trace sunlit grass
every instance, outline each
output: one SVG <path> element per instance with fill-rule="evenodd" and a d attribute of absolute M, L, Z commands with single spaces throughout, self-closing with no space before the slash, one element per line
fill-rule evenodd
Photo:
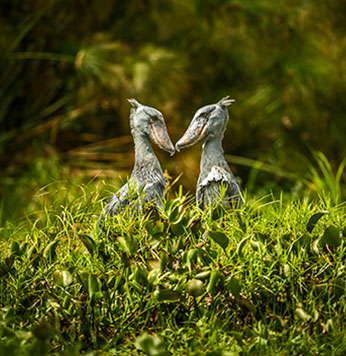
<path fill-rule="evenodd" d="M 336 204 L 328 193 L 321 199 L 293 199 L 288 193 L 275 197 L 271 194 L 261 197 L 245 195 L 245 205 L 243 209 L 229 210 L 219 207 L 202 211 L 196 207 L 193 196 L 186 196 L 182 188 L 169 190 L 162 211 L 148 210 L 142 214 L 125 214 L 106 219 L 100 232 L 96 220 L 115 187 L 95 181 L 79 182 L 70 177 L 47 184 L 54 171 L 47 171 L 46 179 L 36 167 L 45 185 L 36 191 L 34 208 L 25 219 L 9 219 L 2 229 L 0 272 L 0 351 L 18 355 L 36 355 L 55 354 L 78 355 L 83 351 L 107 355 L 141 354 L 141 350 L 150 355 L 256 355 L 343 354 L 346 350 L 345 329 L 345 290 L 344 267 L 346 224 L 345 204 Z"/>

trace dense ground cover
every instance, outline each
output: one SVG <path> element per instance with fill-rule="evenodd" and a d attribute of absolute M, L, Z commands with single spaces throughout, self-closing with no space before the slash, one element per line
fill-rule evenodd
<path fill-rule="evenodd" d="M 169 192 L 163 210 L 134 216 L 130 212 L 108 220 L 98 228 L 96 222 L 104 200 L 114 188 L 100 183 L 72 184 L 67 181 L 57 181 L 38 190 L 32 199 L 35 209 L 23 220 L 8 221 L 1 230 L 0 249 L 0 354 L 27 355 L 61 354 L 74 355 L 85 353 L 100 355 L 237 355 L 313 355 L 320 354 L 341 355 L 346 352 L 345 319 L 345 261 L 346 213 L 345 204 L 333 204 L 327 194 L 315 199 L 293 199 L 290 195 L 254 197 L 249 195 L 244 209 L 231 211 L 218 208 L 201 212 L 194 205 L 192 197 L 183 195 L 181 188 L 178 193 Z"/>

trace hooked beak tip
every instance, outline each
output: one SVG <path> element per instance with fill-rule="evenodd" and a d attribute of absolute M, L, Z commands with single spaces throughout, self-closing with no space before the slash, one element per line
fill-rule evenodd
<path fill-rule="evenodd" d="M 170 145 L 160 146 L 161 148 L 170 154 L 170 156 L 173 156 L 175 153 L 175 149 L 173 145 L 173 144 Z"/>
<path fill-rule="evenodd" d="M 170 154 L 170 156 L 173 156 L 175 153 L 175 148 L 172 142 L 171 142 L 164 147 L 162 147 L 164 150 Z"/>
<path fill-rule="evenodd" d="M 169 149 L 167 150 L 170 154 L 170 156 L 173 156 L 175 153 L 175 148 L 172 142 L 170 142 L 169 147 Z"/>
<path fill-rule="evenodd" d="M 167 131 L 166 127 L 155 127 L 155 125 L 152 125 L 151 128 L 151 136 L 150 136 L 154 143 L 158 145 L 159 147 L 169 153 L 170 153 L 171 157 L 175 153 L 175 149 L 173 143 L 172 143 Z"/>

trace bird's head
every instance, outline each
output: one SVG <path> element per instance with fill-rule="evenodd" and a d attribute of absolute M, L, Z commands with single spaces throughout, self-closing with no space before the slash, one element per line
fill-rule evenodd
<path fill-rule="evenodd" d="M 135 133 L 149 137 L 151 141 L 152 141 L 162 149 L 168 152 L 172 155 L 175 153 L 175 149 L 173 143 L 172 143 L 167 130 L 164 118 L 161 112 L 154 108 L 140 104 L 137 100 L 133 99 L 128 99 L 129 103 L 131 104 L 132 108 L 130 116 L 130 123 L 131 131 L 134 135 Z"/>
<path fill-rule="evenodd" d="M 188 128 L 184 134 L 176 144 L 176 149 L 178 152 L 183 149 L 192 146 L 196 144 L 205 142 L 216 137 L 222 138 L 228 121 L 228 114 L 227 107 L 231 105 L 235 100 L 231 99 L 228 96 L 221 99 L 218 103 L 205 106 L 197 110 Z"/>

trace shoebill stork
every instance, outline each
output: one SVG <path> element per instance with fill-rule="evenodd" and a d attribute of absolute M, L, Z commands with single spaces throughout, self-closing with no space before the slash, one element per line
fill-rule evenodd
<path fill-rule="evenodd" d="M 130 177 L 127 183 L 121 187 L 119 191 L 112 196 L 105 209 L 100 215 L 99 222 L 104 216 L 111 216 L 122 212 L 126 206 L 130 206 L 135 213 L 146 204 L 154 206 L 162 207 L 162 202 L 166 181 L 158 159 L 151 145 L 150 140 L 162 149 L 173 155 L 175 150 L 168 133 L 162 113 L 154 108 L 140 104 L 136 99 L 127 99 L 131 105 L 130 118 L 130 123 L 131 133 L 133 137 L 135 154 L 134 167 Z"/>
<path fill-rule="evenodd" d="M 235 101 L 227 96 L 215 104 L 205 106 L 197 110 L 188 128 L 184 134 L 176 144 L 176 149 L 178 152 L 183 149 L 199 143 L 203 143 L 202 154 L 200 166 L 200 173 L 197 184 L 196 196 L 197 204 L 202 208 L 219 203 L 222 195 L 222 206 L 237 207 L 242 206 L 242 191 L 224 157 L 224 152 L 222 146 L 222 142 L 227 123 L 229 118 L 227 108 Z"/>

